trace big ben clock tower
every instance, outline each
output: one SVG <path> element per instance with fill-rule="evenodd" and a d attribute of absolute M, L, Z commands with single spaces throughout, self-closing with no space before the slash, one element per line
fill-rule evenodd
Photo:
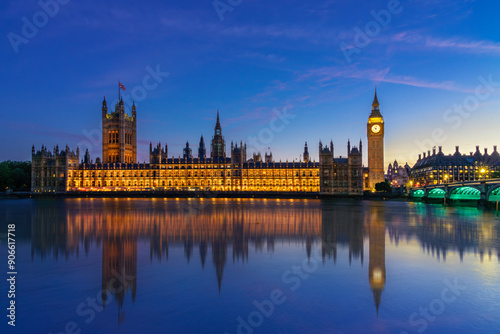
<path fill-rule="evenodd" d="M 376 90 L 375 95 L 372 105 L 372 110 L 368 120 L 367 126 L 368 150 L 369 185 L 370 190 L 375 190 L 375 184 L 385 181 L 384 170 L 384 121 L 380 111 Z"/>

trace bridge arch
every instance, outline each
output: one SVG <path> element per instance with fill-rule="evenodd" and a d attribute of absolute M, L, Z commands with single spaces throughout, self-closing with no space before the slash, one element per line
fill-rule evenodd
<path fill-rule="evenodd" d="M 425 190 L 421 189 L 416 189 L 412 191 L 412 197 L 415 198 L 423 198 L 425 195 Z"/>
<path fill-rule="evenodd" d="M 435 189 L 431 189 L 428 193 L 428 198 L 440 199 L 444 199 L 445 195 L 446 197 L 446 192 L 444 189 L 440 188 L 433 188 Z"/>
<path fill-rule="evenodd" d="M 498 184 L 488 189 L 487 196 L 486 195 L 487 200 L 493 202 L 500 201 L 500 184 Z"/>
<path fill-rule="evenodd" d="M 451 189 L 450 191 L 450 199 L 455 200 L 480 200 L 481 198 L 481 191 L 475 187 L 467 186 L 461 186 Z"/>

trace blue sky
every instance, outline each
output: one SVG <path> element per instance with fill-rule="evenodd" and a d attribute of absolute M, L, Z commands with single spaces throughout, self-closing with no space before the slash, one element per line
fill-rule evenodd
<path fill-rule="evenodd" d="M 117 78 L 127 87 L 126 95 L 136 91 L 138 122 L 138 159 L 148 161 L 149 142 L 168 142 L 170 155 L 179 156 L 187 139 L 195 149 L 202 133 L 207 144 L 213 134 L 217 108 L 219 109 L 226 142 L 259 138 L 249 151 L 271 149 L 276 160 L 299 159 L 305 140 L 309 143 L 311 156 L 317 160 L 319 139 L 326 143 L 333 139 L 337 155 L 345 155 L 347 139 L 357 145 L 361 137 L 366 146 L 366 125 L 376 85 L 386 125 L 385 160 L 413 163 L 421 152 L 441 145 L 446 153 L 452 153 L 456 144 L 464 154 L 474 150 L 476 145 L 491 148 L 499 143 L 500 69 L 498 65 L 500 29 L 496 23 L 500 4 L 492 1 L 358 1 L 279 1 L 245 0 L 233 7 L 224 0 L 218 12 L 213 1 L 63 1 L 52 16 L 41 14 L 42 9 L 38 1 L 4 1 L 0 6 L 2 36 L 1 61 L 2 123 L 0 160 L 30 160 L 31 145 L 89 147 L 93 157 L 100 156 L 101 101 L 105 94 L 110 106 L 117 97 Z M 285 123 L 272 121 L 275 113 L 284 111 L 292 115 Z M 144 81 L 148 73 L 156 70 L 165 73 L 156 84 L 151 77 Z M 22 26 L 38 23 L 36 33 Z"/>

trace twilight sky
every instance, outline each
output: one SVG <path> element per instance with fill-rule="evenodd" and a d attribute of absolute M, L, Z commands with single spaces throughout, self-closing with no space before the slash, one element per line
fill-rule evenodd
<path fill-rule="evenodd" d="M 376 85 L 386 126 L 385 161 L 414 162 L 422 151 L 441 145 L 446 153 L 452 153 L 456 144 L 464 154 L 474 150 L 476 144 L 489 149 L 499 144 L 500 70 L 500 28 L 497 23 L 500 5 L 498 1 L 379 0 L 347 1 L 272 1 L 256 0 L 128 1 L 8 0 L 0 4 L 2 46 L 0 50 L 2 121 L 0 160 L 30 160 L 31 145 L 89 148 L 93 158 L 100 156 L 101 102 L 105 95 L 111 110 L 118 96 L 117 79 L 126 86 L 125 97 L 136 100 L 138 119 L 138 159 L 148 161 L 149 142 L 168 142 L 170 156 L 179 156 L 188 139 L 194 152 L 203 133 L 207 145 L 213 134 L 217 108 L 220 112 L 223 134 L 229 147 L 231 140 L 248 142 L 248 156 L 255 149 L 263 152 L 270 147 L 276 160 L 297 159 L 308 141 L 312 158 L 318 160 L 318 141 L 334 141 L 336 155 L 345 155 L 348 138 L 355 145 L 362 139 L 366 147 L 366 125 Z"/>

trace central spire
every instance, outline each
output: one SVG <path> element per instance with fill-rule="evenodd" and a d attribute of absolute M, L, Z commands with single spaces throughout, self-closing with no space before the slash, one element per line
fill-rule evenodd
<path fill-rule="evenodd" d="M 372 109 L 370 117 L 382 117 L 381 113 L 380 112 L 380 106 L 377 95 L 377 91 L 375 88 L 375 92 L 374 99 L 372 105 Z"/>
<path fill-rule="evenodd" d="M 217 118 L 216 125 L 215 129 L 221 129 L 220 121 L 219 116 L 219 110 L 217 110 Z"/>
<path fill-rule="evenodd" d="M 217 110 L 217 119 L 215 127 L 215 131 L 211 146 L 212 150 L 211 153 L 211 157 L 216 159 L 225 158 L 225 142 L 223 138 L 219 115 L 219 110 Z"/>
<path fill-rule="evenodd" d="M 379 102 L 377 96 L 377 91 L 375 87 L 375 94 L 374 99 L 372 105 L 372 107 L 379 107 Z"/>

